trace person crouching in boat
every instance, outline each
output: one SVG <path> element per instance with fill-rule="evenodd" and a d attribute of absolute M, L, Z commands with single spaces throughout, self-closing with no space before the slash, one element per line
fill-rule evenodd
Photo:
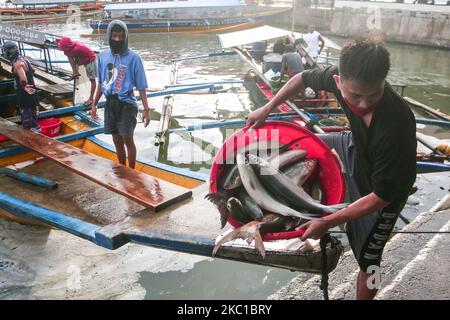
<path fill-rule="evenodd" d="M 302 64 L 302 59 L 299 53 L 297 53 L 293 45 L 288 43 L 285 47 L 285 52 L 282 56 L 281 73 L 279 83 L 280 87 L 284 74 L 288 75 L 290 79 L 291 78 L 296 75 L 304 71 L 303 62 Z"/>
<path fill-rule="evenodd" d="M 91 115 L 93 119 L 97 118 L 97 104 L 102 95 L 105 95 L 106 101 L 104 115 L 104 133 L 112 135 L 113 141 L 116 149 L 118 160 L 120 164 L 126 165 L 126 157 L 125 148 L 128 155 L 128 166 L 135 169 L 136 153 L 136 148 L 133 137 L 134 132 L 137 122 L 136 118 L 138 113 L 137 99 L 134 94 L 134 87 L 138 90 L 144 109 L 143 113 L 144 127 L 147 127 L 150 121 L 150 116 L 148 103 L 146 94 L 147 82 L 145 70 L 141 59 L 138 54 L 128 48 L 128 30 L 126 24 L 119 20 L 114 20 L 108 25 L 107 34 L 110 49 L 103 50 L 99 55 L 98 60 L 98 80 L 96 92 L 91 110 Z"/>
<path fill-rule="evenodd" d="M 352 131 L 320 136 L 328 145 L 336 150 L 344 166 L 346 182 L 351 205 L 316 221 L 310 221 L 304 224 L 305 234 L 300 238 L 304 241 L 308 238 L 318 239 L 325 235 L 329 229 L 344 223 L 352 250 L 358 262 L 360 269 L 357 280 L 356 298 L 361 299 L 374 299 L 378 289 L 371 281 L 380 275 L 379 268 L 384 248 L 394 227 L 396 221 L 407 200 L 416 178 L 416 126 L 414 116 L 408 105 L 392 88 L 386 81 L 390 65 L 389 53 L 378 39 L 353 40 L 343 47 L 340 54 L 339 67 L 331 66 L 323 70 L 315 69 L 308 70 L 292 78 L 267 105 L 251 113 L 248 117 L 248 124 L 257 127 L 263 124 L 271 110 L 286 100 L 309 87 L 316 91 L 325 90 L 334 94 L 349 120 Z M 372 279 L 372 273 L 378 273 Z"/>
<path fill-rule="evenodd" d="M 34 75 L 34 70 L 28 59 L 20 55 L 18 45 L 11 41 L 6 41 L 2 47 L 3 54 L 7 60 L 9 60 L 12 66 L 12 74 L 14 75 L 15 83 L 17 105 L 20 111 L 22 127 L 39 133 L 40 129 L 38 122 L 38 109 L 39 103 L 35 88 Z"/>
<path fill-rule="evenodd" d="M 84 45 L 74 41 L 67 37 L 64 37 L 58 40 L 57 39 L 58 48 L 61 49 L 68 58 L 70 64 L 72 69 L 72 75 L 71 80 L 75 79 L 80 76 L 78 69 L 79 65 L 85 65 L 86 74 L 89 79 L 91 83 L 91 87 L 90 94 L 89 98 L 83 104 L 87 106 L 91 105 L 93 101 L 93 97 L 95 93 L 96 87 L 97 70 L 96 55 L 91 49 Z"/>

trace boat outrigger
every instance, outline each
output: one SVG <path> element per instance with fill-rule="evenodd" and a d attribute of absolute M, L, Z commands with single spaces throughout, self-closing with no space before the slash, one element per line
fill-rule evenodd
<path fill-rule="evenodd" d="M 0 20 L 4 22 L 36 21 L 34 22 L 55 19 L 65 19 L 77 13 L 81 17 L 94 16 L 100 14 L 101 10 L 104 6 L 103 4 L 95 0 L 49 0 L 45 1 L 39 0 L 10 0 L 5 5 L 0 7 Z"/>

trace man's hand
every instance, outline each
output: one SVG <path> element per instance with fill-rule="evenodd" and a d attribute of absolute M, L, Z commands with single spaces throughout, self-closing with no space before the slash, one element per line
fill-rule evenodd
<path fill-rule="evenodd" d="M 97 107 L 94 103 L 91 108 L 91 117 L 94 121 L 95 120 L 99 118 L 97 114 Z"/>
<path fill-rule="evenodd" d="M 258 109 L 250 113 L 247 118 L 247 125 L 252 125 L 252 128 L 257 128 L 263 125 L 270 112 L 270 109 L 265 106 L 263 107 Z"/>
<path fill-rule="evenodd" d="M 36 91 L 33 85 L 29 84 L 27 84 L 26 86 L 25 84 L 24 90 L 27 94 L 31 95 L 35 94 Z"/>
<path fill-rule="evenodd" d="M 150 121 L 151 118 L 149 109 L 144 109 L 143 113 L 143 117 L 144 127 L 147 127 L 149 125 Z"/>
<path fill-rule="evenodd" d="M 305 230 L 305 233 L 301 236 L 301 240 L 304 241 L 310 238 L 317 240 L 321 238 L 324 234 L 325 235 L 330 227 L 329 221 L 322 219 L 318 220 L 310 221 L 304 224 L 300 227 L 300 230 Z"/>
<path fill-rule="evenodd" d="M 70 81 L 75 79 L 81 76 L 79 73 L 73 73 L 70 79 L 69 78 Z"/>

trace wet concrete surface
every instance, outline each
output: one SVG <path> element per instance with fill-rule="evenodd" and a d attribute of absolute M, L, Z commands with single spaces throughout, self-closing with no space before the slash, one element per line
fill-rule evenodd
<path fill-rule="evenodd" d="M 450 240 L 449 234 L 396 234 L 386 245 L 381 266 L 381 289 L 376 298 L 389 300 L 394 299 L 446 299 L 450 285 L 448 274 L 450 270 L 450 255 L 448 249 L 448 244 Z M 356 277 L 359 269 L 351 251 L 347 251 L 343 256 L 337 268 L 330 274 L 329 285 L 329 293 L 330 299 L 355 299 Z M 319 300 L 324 298 L 319 288 L 320 276 L 308 277 L 305 282 L 305 276 L 298 276 L 287 285 L 269 297 L 269 299 Z M 450 210 L 443 211 L 422 213 L 402 231 L 449 231 Z"/>

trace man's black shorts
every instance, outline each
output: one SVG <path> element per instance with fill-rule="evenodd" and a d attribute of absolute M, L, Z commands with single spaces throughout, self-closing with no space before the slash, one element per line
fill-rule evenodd
<path fill-rule="evenodd" d="M 346 224 L 346 230 L 349 240 L 350 245 L 361 269 L 366 272 L 370 266 L 380 266 L 381 259 L 384 248 L 395 224 L 399 214 L 382 211 L 377 211 L 356 220 L 351 221 Z M 335 150 L 339 156 L 345 171 L 344 176 L 345 176 L 348 201 L 353 202 L 362 197 L 358 189 L 357 180 L 355 174 L 355 161 L 356 151 L 351 132 L 346 132 L 318 135 L 330 148 Z"/>
<path fill-rule="evenodd" d="M 104 114 L 104 134 L 119 134 L 125 136 L 132 135 L 136 126 L 137 122 L 138 107 L 136 105 L 125 102 L 119 100 L 116 95 L 112 95 L 107 97 Z"/>

